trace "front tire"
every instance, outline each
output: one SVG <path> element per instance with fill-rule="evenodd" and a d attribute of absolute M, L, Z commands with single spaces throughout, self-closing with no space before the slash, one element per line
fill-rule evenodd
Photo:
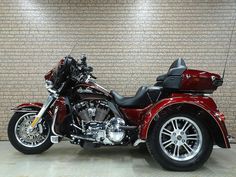
<path fill-rule="evenodd" d="M 50 135 L 52 134 L 50 124 L 51 126 L 51 122 L 47 119 L 42 119 L 41 123 L 40 123 L 36 126 L 32 132 L 27 132 L 27 129 L 36 115 L 36 113 L 16 112 L 12 117 L 9 122 L 8 127 L 8 137 L 11 144 L 19 151 L 25 154 L 38 154 L 43 152 L 50 148 L 52 144 L 50 140 Z"/>
<path fill-rule="evenodd" d="M 179 171 L 190 171 L 195 170 L 201 167 L 208 159 L 212 151 L 213 147 L 213 143 L 208 131 L 201 121 L 190 115 L 177 114 L 166 118 L 161 118 L 157 121 L 155 121 L 152 129 L 148 136 L 147 142 L 147 146 L 150 153 L 153 158 L 164 168 L 168 170 Z"/>

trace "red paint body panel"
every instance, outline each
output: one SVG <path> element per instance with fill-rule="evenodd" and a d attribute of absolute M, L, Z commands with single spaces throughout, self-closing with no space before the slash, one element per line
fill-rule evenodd
<path fill-rule="evenodd" d="M 32 107 L 30 108 L 35 107 L 41 109 L 43 105 L 43 103 L 37 102 L 33 102 L 29 103 L 25 103 L 21 104 L 11 110 L 19 110 L 23 108 L 27 108 Z M 52 110 L 48 110 L 49 115 L 52 117 L 53 113 L 52 114 Z"/>
<path fill-rule="evenodd" d="M 67 111 L 67 110 L 64 97 L 61 97 L 57 99 L 53 106 L 54 107 L 58 107 L 58 111 L 56 121 L 56 126 L 57 124 L 59 125 L 63 123 L 66 117 Z"/>
<path fill-rule="evenodd" d="M 195 91 L 204 92 L 212 92 L 216 90 L 217 88 L 218 87 L 213 84 L 213 80 L 217 79 L 219 80 L 222 78 L 217 74 L 211 73 L 204 71 L 196 70 L 194 70 L 186 69 L 182 75 L 182 80 L 180 90 L 184 91 L 188 91 L 197 92 Z"/>
<path fill-rule="evenodd" d="M 34 107 L 41 108 L 43 105 L 43 103 L 37 102 L 34 102 L 30 103 L 24 103 L 19 105 L 15 108 L 13 108 L 13 110 L 16 109 L 16 110 L 27 107 Z"/>
<path fill-rule="evenodd" d="M 147 109 L 150 109 L 152 105 L 147 106 L 146 108 L 140 109 L 125 108 L 121 108 L 122 113 L 123 113 L 130 122 L 131 123 L 135 125 L 140 125 L 143 121 L 144 114 L 149 110 Z"/>
<path fill-rule="evenodd" d="M 79 87 L 86 88 L 88 88 L 104 94 L 105 95 L 109 97 L 112 97 L 108 91 L 99 85 L 95 83 L 91 82 L 87 83 L 85 83 L 79 84 Z"/>
<path fill-rule="evenodd" d="M 209 113 L 215 121 L 219 127 L 223 135 L 226 147 L 230 148 L 229 142 L 227 138 L 228 134 L 224 123 L 224 116 L 223 114 L 219 112 L 215 103 L 212 98 L 208 97 L 199 96 L 195 96 L 188 94 L 172 94 L 172 98 L 167 98 L 162 100 L 153 106 L 145 115 L 143 124 L 141 126 L 140 133 L 139 135 L 141 139 L 146 139 L 150 125 L 155 116 L 162 110 L 170 105 L 179 104 L 185 103 L 195 105 L 203 109 Z"/>

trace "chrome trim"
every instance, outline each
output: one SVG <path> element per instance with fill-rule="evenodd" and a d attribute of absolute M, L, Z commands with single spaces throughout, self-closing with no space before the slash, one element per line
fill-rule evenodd
<path fill-rule="evenodd" d="M 84 130 L 76 125 L 74 124 L 69 124 L 72 126 L 82 131 L 83 133 L 84 131 Z"/>
<path fill-rule="evenodd" d="M 123 125 L 125 126 L 119 126 L 120 129 L 126 130 L 130 130 L 138 128 L 137 126 L 129 126 Z"/>
<path fill-rule="evenodd" d="M 126 134 L 125 130 L 120 128 L 120 126 L 125 126 L 125 122 L 122 118 L 116 117 L 114 117 L 109 120 L 109 121 L 106 125 L 105 133 L 104 134 L 104 139 L 105 137 L 104 141 L 105 141 L 105 139 L 107 144 L 120 143 L 124 138 Z M 107 141 L 107 137 L 108 139 L 110 141 Z"/>
<path fill-rule="evenodd" d="M 95 142 L 96 140 L 92 138 L 88 138 L 76 135 L 71 135 L 72 138 L 81 139 Z"/>
<path fill-rule="evenodd" d="M 33 148 L 37 147 L 41 145 L 46 141 L 49 136 L 50 132 L 50 125 L 48 128 L 48 132 L 45 138 L 40 142 L 38 144 L 36 143 L 31 142 L 27 141 L 29 143 L 33 143 L 33 145 L 31 144 L 27 144 L 23 141 L 26 141 L 24 140 L 25 138 L 19 136 L 17 129 L 19 122 L 26 117 L 29 117 L 30 115 L 32 116 L 36 115 L 33 113 L 27 113 L 23 115 L 22 115 L 17 121 L 14 128 L 14 133 L 17 140 L 20 144 L 24 146 L 29 148 Z M 34 129 L 33 131 L 29 133 L 26 131 L 27 133 L 26 134 L 27 136 L 31 136 L 32 132 L 34 133 Z M 27 129 L 26 126 L 25 129 Z M 39 137 L 39 135 L 36 136 Z M 33 141 L 33 139 L 30 140 Z"/>
<path fill-rule="evenodd" d="M 94 83 L 97 87 L 107 92 L 110 92 L 108 90 L 96 83 Z"/>
<path fill-rule="evenodd" d="M 88 83 L 90 80 L 91 76 L 89 75 L 88 75 L 85 81 L 85 83 Z"/>
<path fill-rule="evenodd" d="M 47 88 L 48 92 L 52 93 L 55 97 L 58 97 L 57 91 L 52 89 L 53 88 L 48 88 L 48 90 Z"/>
<path fill-rule="evenodd" d="M 46 85 L 45 83 L 46 90 L 47 89 L 53 88 L 53 84 L 52 81 L 48 80 L 45 81 Z"/>
<path fill-rule="evenodd" d="M 203 137 L 202 133 L 200 129 L 196 123 L 190 119 L 186 117 L 174 117 L 170 119 L 161 127 L 161 128 L 159 136 L 159 141 L 161 149 L 168 157 L 174 160 L 179 161 L 185 161 L 190 160 L 197 156 L 201 149 L 203 144 Z M 181 127 L 179 127 L 181 121 L 182 123 Z M 189 129 L 192 130 L 190 134 Z"/>
<path fill-rule="evenodd" d="M 88 88 L 84 89 L 81 88 L 77 89 L 77 92 L 80 93 L 93 93 L 93 91 Z"/>
<path fill-rule="evenodd" d="M 141 143 L 145 143 L 146 141 L 141 139 L 137 139 L 134 143 L 133 146 L 135 146 L 135 147 L 139 145 Z"/>
<path fill-rule="evenodd" d="M 38 113 L 35 117 L 36 118 L 37 116 L 38 120 L 34 125 L 35 126 L 30 125 L 29 129 L 32 130 L 38 123 L 38 121 L 39 123 L 43 115 L 46 111 L 49 106 L 50 106 L 53 101 L 55 101 L 53 96 L 51 95 L 49 95 L 46 101 L 39 112 Z"/>
<path fill-rule="evenodd" d="M 59 143 L 59 137 L 57 136 L 50 136 L 50 141 L 54 144 Z"/>
<path fill-rule="evenodd" d="M 29 110 L 22 110 L 18 109 L 20 110 L 16 109 L 10 109 L 13 110 L 15 112 L 19 112 L 32 113 L 37 113 L 39 111 Z"/>
<path fill-rule="evenodd" d="M 55 123 L 57 115 L 58 109 L 58 105 L 55 109 L 53 117 L 53 122 L 51 128 L 54 135 L 61 137 L 63 137 L 63 136 L 56 133 L 54 127 L 55 129 Z"/>

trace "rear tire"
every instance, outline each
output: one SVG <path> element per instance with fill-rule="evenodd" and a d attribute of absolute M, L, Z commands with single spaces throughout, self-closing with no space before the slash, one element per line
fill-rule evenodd
<path fill-rule="evenodd" d="M 206 127 L 202 123 L 201 121 L 190 115 L 181 114 L 177 114 L 166 118 L 161 118 L 157 121 L 154 122 L 154 126 L 151 130 L 148 135 L 147 142 L 147 147 L 151 155 L 155 161 L 159 162 L 162 167 L 168 170 L 179 171 L 192 171 L 197 169 L 201 167 L 208 159 L 212 151 L 213 147 L 213 142 Z M 188 130 L 182 131 L 189 126 Z M 187 125 L 184 127 L 185 122 Z M 174 122 L 174 124 L 171 123 Z"/>
<path fill-rule="evenodd" d="M 43 152 L 50 148 L 52 145 L 51 140 L 50 142 L 50 137 L 52 133 L 51 130 L 51 121 L 46 118 L 46 120 L 43 119 L 44 126 L 46 127 L 41 134 L 35 130 L 34 129 L 35 135 L 30 135 L 26 133 L 25 134 L 26 124 L 24 124 L 21 126 L 20 127 L 19 122 L 23 119 L 22 121 L 27 121 L 27 115 L 31 115 L 28 113 L 16 112 L 12 117 L 9 122 L 8 127 L 8 137 L 11 144 L 19 151 L 25 154 L 38 154 Z M 42 137 L 41 143 L 40 141 L 38 144 L 38 145 L 27 144 L 27 141 L 34 140 L 33 138 L 40 138 L 38 137 Z M 25 133 L 22 137 L 16 133 L 18 130 Z M 19 125 L 18 128 L 17 125 Z M 42 138 L 45 137 L 44 139 Z"/>

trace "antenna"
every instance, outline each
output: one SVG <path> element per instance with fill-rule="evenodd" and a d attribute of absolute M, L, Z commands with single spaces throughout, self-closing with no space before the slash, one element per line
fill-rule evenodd
<path fill-rule="evenodd" d="M 79 40 L 77 40 L 75 44 L 72 48 L 70 52 L 69 53 L 69 57 L 70 55 L 74 49 L 78 44 Z"/>
<path fill-rule="evenodd" d="M 226 67 L 228 62 L 229 54 L 231 46 L 232 39 L 235 26 L 236 20 L 236 16 L 234 19 L 233 27 L 231 32 L 229 44 L 226 58 L 223 72 L 222 79 L 223 80 L 225 75 Z"/>

